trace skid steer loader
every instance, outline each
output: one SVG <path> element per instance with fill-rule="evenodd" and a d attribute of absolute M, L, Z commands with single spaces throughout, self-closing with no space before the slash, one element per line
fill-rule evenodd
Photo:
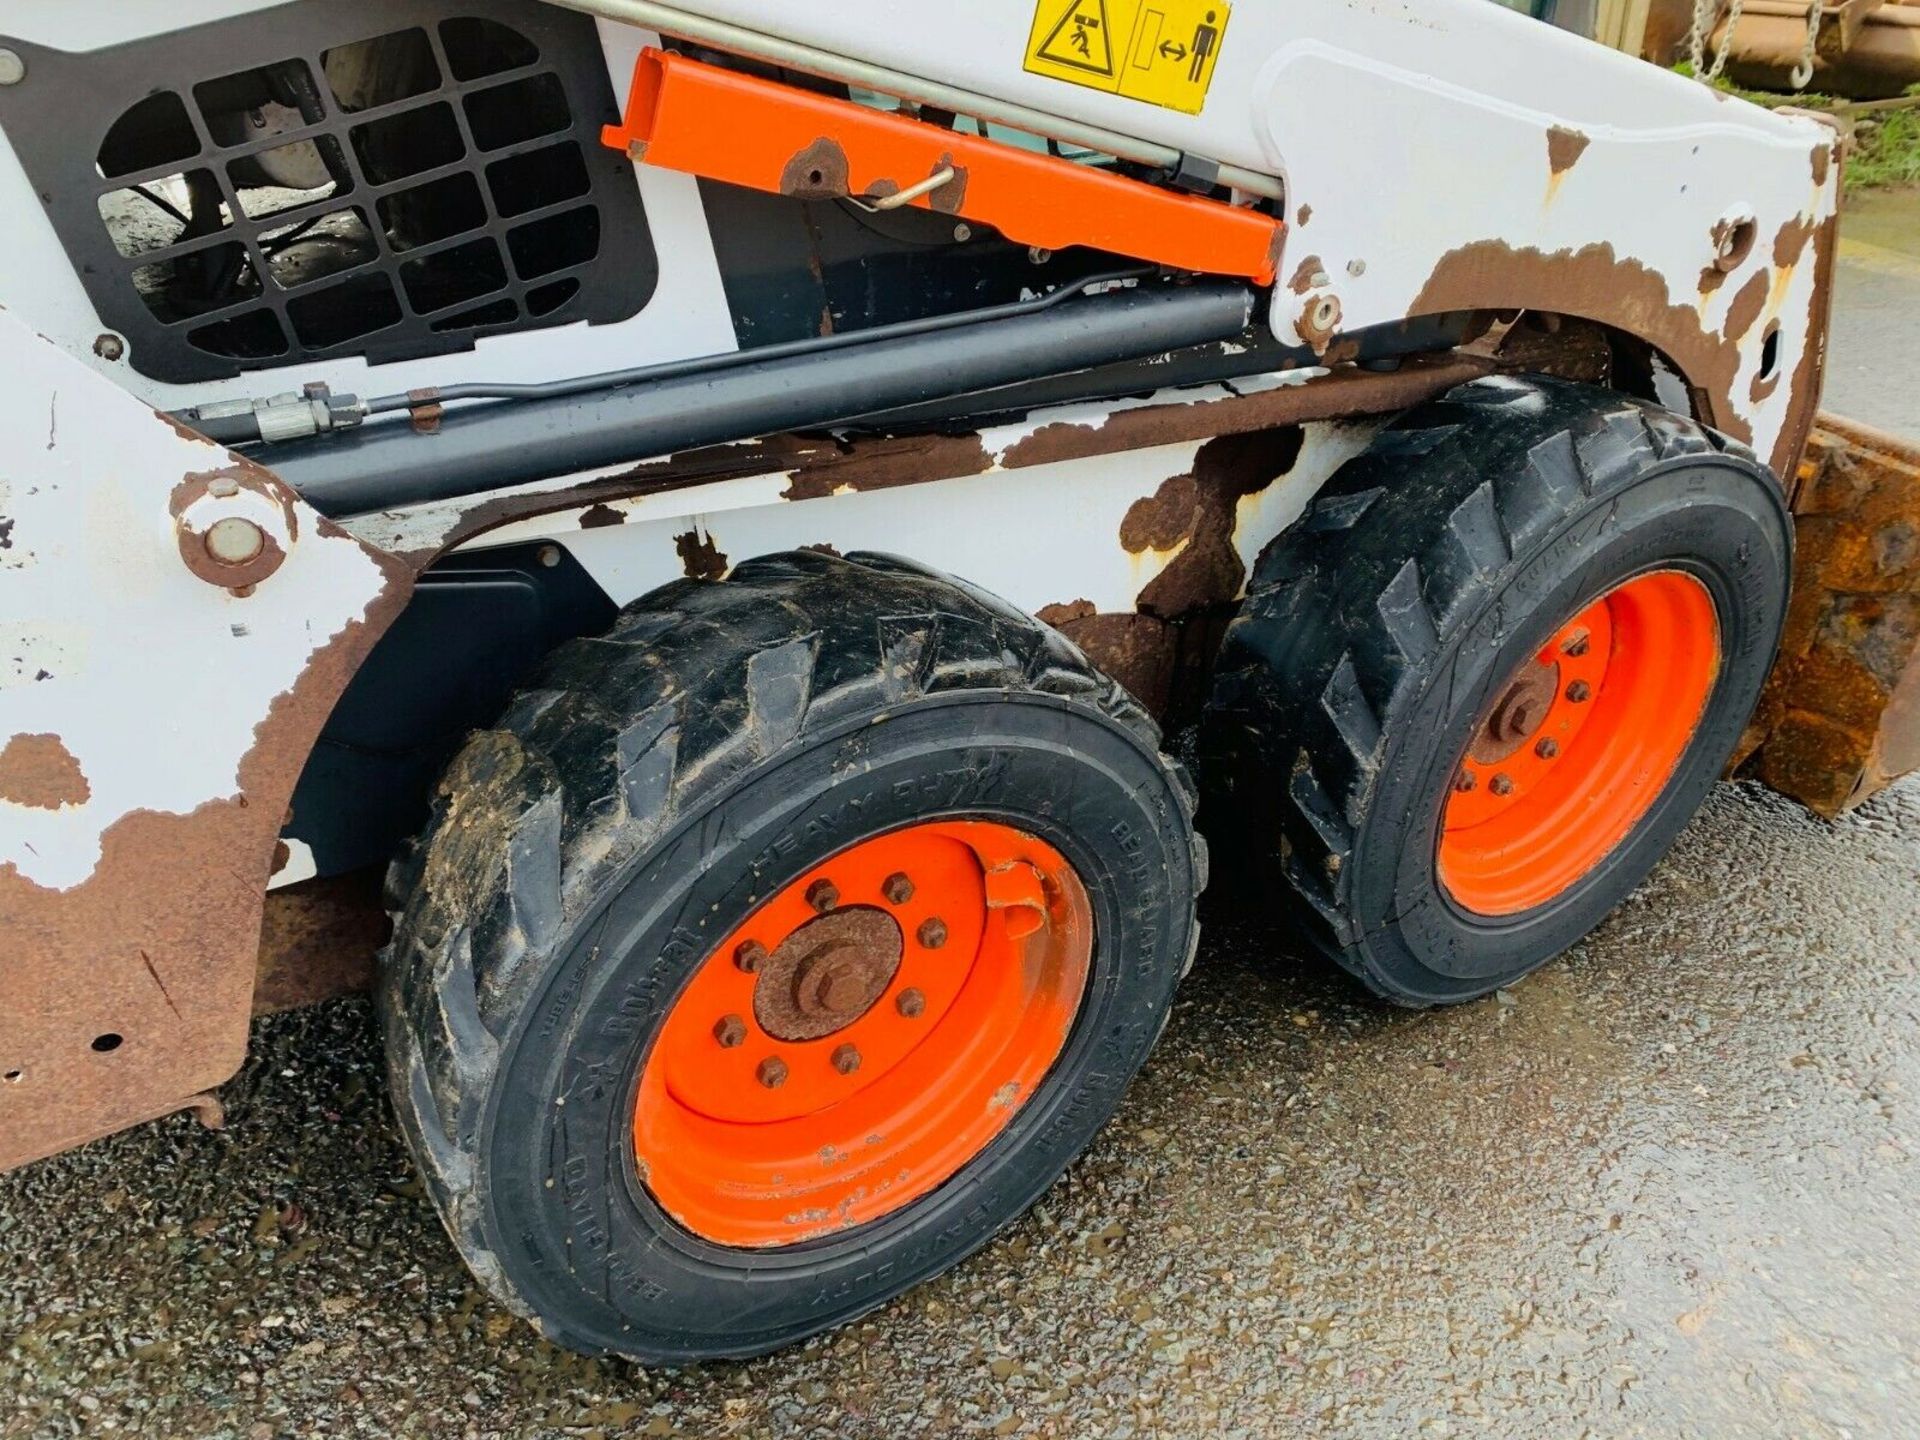
<path fill-rule="evenodd" d="M 1299 936 L 1390 1002 L 1462 1002 L 1525 975 L 1590 930 L 1654 865 L 1731 760 L 1843 807 L 1912 760 L 1915 555 L 1886 543 L 1920 502 L 1908 458 L 1808 446 L 1820 385 L 1841 145 L 1815 118 L 1757 110 L 1484 1 L 998 0 L 966 7 L 744 0 L 198 0 L 89 6 L 14 0 L 0 21 L 0 1165 L 17 1165 L 183 1107 L 215 1119 L 257 995 L 338 960 L 287 945 L 275 907 L 387 868 L 377 996 L 397 1114 L 451 1238 L 490 1293 L 564 1344 L 664 1363 L 764 1351 L 857 1315 L 964 1257 L 1032 1203 L 1090 1141 L 1149 1052 L 1192 955 L 1209 852 L 1236 884 L 1268 885 Z M 1797 496 L 1808 496 L 1820 579 L 1789 606 Z"/>

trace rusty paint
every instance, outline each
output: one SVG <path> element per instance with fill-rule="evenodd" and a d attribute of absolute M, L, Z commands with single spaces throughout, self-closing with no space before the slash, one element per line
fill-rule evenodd
<path fill-rule="evenodd" d="M 387 940 L 391 925 L 381 903 L 381 875 L 377 866 L 346 875 L 312 880 L 274 890 L 266 896 L 255 968 L 252 1012 L 256 1015 L 280 1012 L 367 990 L 372 986 L 378 952 Z"/>
<path fill-rule="evenodd" d="M 365 612 L 316 652 L 298 680 L 273 702 L 238 770 L 237 794 L 206 801 L 188 814 L 131 811 L 102 832 L 100 859 L 89 878 L 69 890 L 50 890 L 25 879 L 11 863 L 0 864 L 0 914 L 9 933 L 34 937 L 16 951 L 0 1021 L 0 1066 L 24 1071 L 22 1103 L 0 1132 L 0 1171 L 185 1107 L 217 1120 L 217 1105 L 201 1093 L 230 1077 L 244 1056 L 261 916 L 279 824 L 314 741 L 346 684 L 405 603 L 413 579 L 409 567 L 363 544 L 386 583 Z M 320 519 L 318 533 L 332 537 L 346 532 Z M 121 1037 L 109 1050 L 94 1046 L 106 1034 Z"/>
<path fill-rule="evenodd" d="M 1444 256 L 1408 312 L 1412 316 L 1512 305 L 1567 314 L 1612 325 L 1656 346 L 1668 357 L 1705 400 L 1707 421 L 1743 443 L 1753 440 L 1753 428 L 1733 406 L 1730 392 L 1741 362 L 1737 346 L 1705 328 L 1695 307 L 1669 302 L 1665 278 L 1635 258 L 1618 258 L 1609 244 L 1595 244 L 1571 251 L 1545 252 L 1488 240 L 1463 247 Z"/>
<path fill-rule="evenodd" d="M 1920 447 L 1832 415 L 1822 415 L 1809 443 L 1794 503 L 1798 544 L 1794 591 L 1779 661 L 1741 748 L 1745 771 L 1829 817 L 1852 808 L 1920 764 Z"/>
<path fill-rule="evenodd" d="M 1296 224 L 1304 228 L 1309 222 L 1313 213 L 1311 205 L 1303 203 L 1297 210 L 1296 219 Z"/>
<path fill-rule="evenodd" d="M 1839 221 L 1836 213 L 1820 225 L 1813 236 L 1814 283 L 1808 306 L 1805 344 L 1789 384 L 1789 413 L 1769 461 L 1773 472 L 1784 479 L 1795 474 L 1816 412 L 1824 378 L 1834 266 L 1837 252 L 1836 238 Z"/>
<path fill-rule="evenodd" d="M 1336 350 L 1334 342 L 1342 319 L 1342 307 L 1339 298 L 1329 291 L 1309 296 L 1302 301 L 1295 322 L 1295 328 L 1299 336 L 1325 364 L 1339 364 L 1358 355 L 1357 343 Z"/>
<path fill-rule="evenodd" d="M 439 430 L 444 414 L 444 407 L 439 399 L 440 391 L 435 387 L 414 388 L 407 392 L 410 422 L 417 434 L 433 434 Z"/>
<path fill-rule="evenodd" d="M 1196 453 L 1192 470 L 1165 480 L 1153 496 L 1136 501 L 1123 518 L 1119 539 L 1129 553 L 1175 552 L 1165 568 L 1138 593 L 1137 604 L 1141 612 L 1168 620 L 1210 604 L 1236 597 L 1247 573 L 1234 542 L 1238 500 L 1265 488 L 1290 470 L 1301 452 L 1305 433 L 1296 425 L 1210 439 Z"/>
<path fill-rule="evenodd" d="M 1546 139 L 1550 171 L 1553 176 L 1559 177 L 1572 168 L 1591 143 L 1590 137 L 1577 129 L 1556 124 L 1548 129 Z"/>
<path fill-rule="evenodd" d="M 685 576 L 690 579 L 716 581 L 724 577 L 728 568 L 727 557 L 719 551 L 712 537 L 697 528 L 675 536 L 675 548 L 681 559 Z"/>
<path fill-rule="evenodd" d="M 604 528 L 624 524 L 626 520 L 626 513 L 604 503 L 599 503 L 585 509 L 578 518 L 578 525 L 582 529 Z"/>
<path fill-rule="evenodd" d="M 1119 683 L 1156 717 L 1165 716 L 1171 703 L 1179 648 L 1179 627 L 1155 616 L 1136 613 L 1091 613 L 1054 623 L 1099 669 Z"/>
<path fill-rule="evenodd" d="M 964 205 L 969 177 L 968 167 L 956 164 L 950 152 L 944 152 L 929 172 L 929 178 L 944 169 L 951 169 L 953 173 L 949 181 L 928 196 L 928 205 L 934 211 L 951 215 L 959 213 Z"/>
<path fill-rule="evenodd" d="M 1304 295 L 1315 286 L 1327 284 L 1328 279 L 1323 262 L 1318 255 L 1309 255 L 1301 261 L 1288 283 L 1288 287 L 1295 295 Z"/>
<path fill-rule="evenodd" d="M 1810 165 L 1813 182 L 1817 187 L 1824 187 L 1831 169 L 1833 151 L 1830 145 L 1823 143 L 1813 146 L 1810 152 Z"/>
<path fill-rule="evenodd" d="M 1762 313 L 1771 289 L 1771 275 L 1765 271 L 1758 271 L 1750 277 L 1735 295 L 1730 304 L 1722 332 L 1723 337 L 1730 342 L 1737 342 L 1744 338 Z"/>
<path fill-rule="evenodd" d="M 1778 269 L 1787 269 L 1797 265 L 1809 242 L 1820 223 L 1808 216 L 1797 216 L 1783 223 L 1776 233 L 1772 252 L 1773 264 Z"/>
<path fill-rule="evenodd" d="M 779 181 L 780 193 L 802 199 L 836 199 L 846 197 L 850 192 L 850 168 L 847 154 L 839 143 L 827 137 L 820 137 L 793 155 L 783 168 Z"/>
<path fill-rule="evenodd" d="M 1036 613 L 1036 618 L 1049 625 L 1058 627 L 1073 621 L 1087 618 L 1095 614 L 1097 608 L 1091 600 L 1082 598 L 1069 602 L 1051 603 L 1040 608 Z"/>
<path fill-rule="evenodd" d="M 17 734 L 0 749 L 0 802 L 49 810 L 86 803 L 92 790 L 78 760 L 58 736 L 51 734 Z"/>

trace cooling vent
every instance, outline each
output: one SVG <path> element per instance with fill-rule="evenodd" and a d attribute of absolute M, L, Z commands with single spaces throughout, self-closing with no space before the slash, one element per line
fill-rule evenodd
<path fill-rule="evenodd" d="M 605 323 L 634 315 L 650 297 L 658 274 L 629 161 L 598 144 L 600 126 L 617 115 L 595 29 L 586 18 L 525 0 L 331 0 L 285 6 L 109 50 L 76 55 L 24 46 L 28 80 L 0 94 L 0 117 L 106 325 L 124 335 L 135 368 L 161 381 L 193 381 L 346 353 L 384 360 L 467 348 L 478 335 L 583 320 Z"/>

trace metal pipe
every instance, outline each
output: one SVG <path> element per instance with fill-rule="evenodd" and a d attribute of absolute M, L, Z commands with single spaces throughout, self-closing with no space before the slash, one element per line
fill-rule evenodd
<path fill-rule="evenodd" d="M 722 371 L 529 402 L 478 405 L 449 412 L 430 435 L 406 426 L 378 426 L 284 443 L 272 452 L 271 466 L 322 513 L 337 517 L 460 498 L 545 479 L 751 437 L 843 424 L 867 415 L 1047 376 L 1056 376 L 1241 337 L 1252 319 L 1253 293 L 1241 283 L 1207 282 L 1113 293 L 1074 301 L 1043 312 L 854 347 L 746 363 Z"/>
<path fill-rule="evenodd" d="M 920 102 L 963 115 L 985 119 L 1117 157 L 1164 168 L 1177 168 L 1182 158 L 1181 150 L 957 87 L 947 85 L 699 15 L 655 0 L 550 0 L 564 8 L 681 37 L 818 76 Z M 1284 198 L 1284 187 L 1276 177 L 1224 163 L 1218 170 L 1218 180 L 1243 192 L 1277 200 Z"/>

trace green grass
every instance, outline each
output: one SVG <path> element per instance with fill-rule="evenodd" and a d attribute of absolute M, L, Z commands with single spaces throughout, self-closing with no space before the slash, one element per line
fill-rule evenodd
<path fill-rule="evenodd" d="M 1845 98 L 1808 93 L 1790 94 L 1745 90 L 1722 78 L 1714 82 L 1714 88 L 1770 109 L 1788 106 L 1836 114 L 1854 127 L 1845 170 L 1845 188 L 1850 192 L 1920 185 L 1920 84 L 1906 91 L 1918 103 L 1904 108 L 1864 110 Z M 1681 74 L 1692 73 L 1684 62 L 1674 68 Z"/>

